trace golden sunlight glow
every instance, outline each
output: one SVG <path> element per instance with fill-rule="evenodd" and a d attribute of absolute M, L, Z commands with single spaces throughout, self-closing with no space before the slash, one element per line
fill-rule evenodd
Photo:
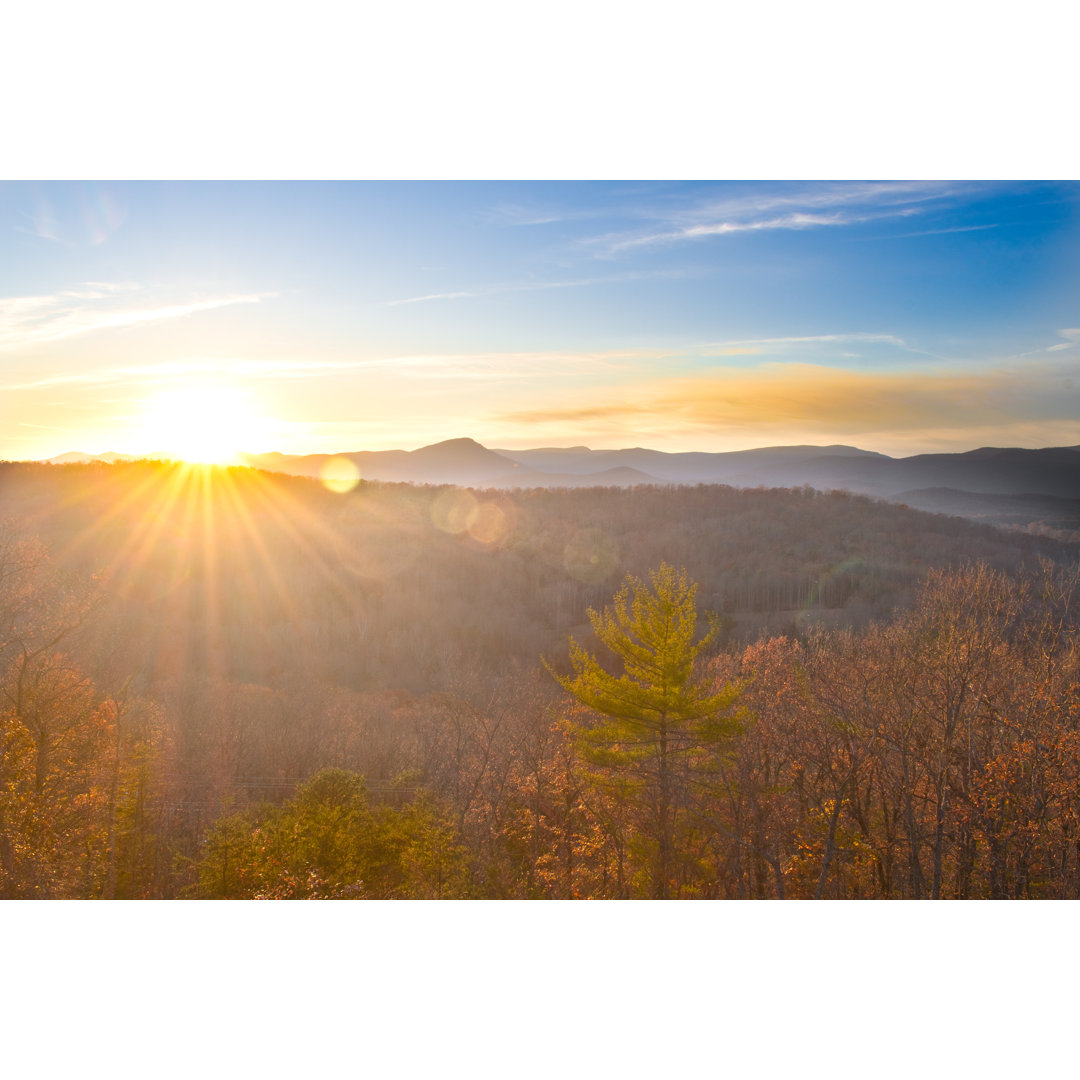
<path fill-rule="evenodd" d="M 255 410 L 248 395 L 238 390 L 213 384 L 202 384 L 168 391 L 146 401 L 142 420 L 143 440 L 150 451 L 193 463 L 234 464 L 239 462 L 239 453 L 243 451 L 255 452 L 272 441 L 272 424 Z"/>

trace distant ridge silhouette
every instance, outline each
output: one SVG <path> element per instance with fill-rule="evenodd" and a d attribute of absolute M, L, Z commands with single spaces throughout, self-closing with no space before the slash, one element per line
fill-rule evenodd
<path fill-rule="evenodd" d="M 922 454 L 899 458 L 842 444 L 777 446 L 729 452 L 666 452 L 640 447 L 592 450 L 584 445 L 517 450 L 489 449 L 470 437 L 446 440 L 413 450 L 352 451 L 336 454 L 289 455 L 278 452 L 242 455 L 243 462 L 256 468 L 318 478 L 331 457 L 350 458 L 363 480 L 456 485 L 491 488 L 723 484 L 739 487 L 812 487 L 822 490 L 841 489 L 954 514 L 1014 522 L 1043 508 L 1055 521 L 1072 520 L 1074 508 L 1080 528 L 1080 447 L 1024 448 L 983 447 L 962 453 Z M 70 452 L 48 460 L 53 464 L 132 460 L 128 454 Z"/>

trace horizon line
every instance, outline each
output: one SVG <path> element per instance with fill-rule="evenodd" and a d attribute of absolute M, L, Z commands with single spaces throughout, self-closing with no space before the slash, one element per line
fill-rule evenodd
<path fill-rule="evenodd" d="M 693 454 L 719 457 L 762 450 L 820 449 L 827 450 L 842 448 L 898 461 L 920 456 L 959 456 L 985 450 L 1079 450 L 1076 445 L 1052 444 L 1034 446 L 981 444 L 964 450 L 925 450 L 905 455 L 895 455 L 849 443 L 771 443 L 741 447 L 734 450 L 662 450 L 644 445 L 591 446 L 580 443 L 561 445 L 551 444 L 519 447 L 489 446 L 470 436 L 458 436 L 419 445 L 411 449 L 397 447 L 325 451 L 319 450 L 292 452 L 276 450 L 238 451 L 233 465 L 251 465 L 248 460 L 274 456 L 287 459 L 348 457 L 359 454 L 414 453 L 456 443 L 469 443 L 489 452 L 503 454 L 543 451 L 579 451 L 589 453 L 618 453 L 638 450 L 670 456 Z M 183 457 L 174 453 L 159 451 L 136 453 L 109 450 L 93 452 L 68 450 L 47 457 L 25 458 L 0 458 L 8 463 L 65 464 L 105 463 L 144 461 L 186 461 Z M 62 462 L 58 459 L 75 456 L 87 459 L 83 461 Z M 229 464 L 209 462 L 205 464 Z"/>

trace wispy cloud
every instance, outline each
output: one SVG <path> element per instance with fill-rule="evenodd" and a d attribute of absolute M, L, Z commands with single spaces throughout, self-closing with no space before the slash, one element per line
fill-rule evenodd
<path fill-rule="evenodd" d="M 781 210 L 820 210 L 851 206 L 905 209 L 971 191 L 973 185 L 944 181 L 868 181 L 853 182 L 817 183 L 789 186 L 780 183 L 760 186 L 750 193 L 731 198 L 709 200 L 695 210 L 696 214 L 708 216 L 755 217 Z"/>
<path fill-rule="evenodd" d="M 459 291 L 436 293 L 421 295 L 383 302 L 380 306 L 387 307 L 393 307 L 439 300 L 466 298 L 471 298 L 484 295 L 483 291 L 471 291 L 461 290 Z"/>
<path fill-rule="evenodd" d="M 571 217 L 582 216 L 578 213 L 552 210 L 507 203 L 500 203 L 486 214 L 487 219 L 495 224 L 514 226 L 530 226 L 556 223 Z"/>
<path fill-rule="evenodd" d="M 891 334 L 877 333 L 853 332 L 816 335 L 742 339 L 721 342 L 709 347 L 725 348 L 735 346 L 779 345 L 824 342 L 842 342 L 853 341 L 873 343 L 888 343 L 904 348 L 908 347 L 903 339 Z"/>
<path fill-rule="evenodd" d="M 15 231 L 56 243 L 68 248 L 86 245 L 97 246 L 105 242 L 125 221 L 127 212 L 115 192 L 99 184 L 79 184 L 70 187 L 66 198 L 52 199 L 42 189 L 35 186 L 31 192 L 32 210 L 19 213 L 24 224 L 12 226 Z"/>
<path fill-rule="evenodd" d="M 660 278 L 676 279 L 699 276 L 709 271 L 694 269 L 673 269 L 656 271 L 637 271 L 620 274 L 565 280 L 529 282 L 502 283 L 473 289 L 427 294 L 381 302 L 381 307 L 394 307 L 432 301 L 468 298 L 478 298 L 492 295 L 585 287 Z"/>
<path fill-rule="evenodd" d="M 804 352 L 809 347 L 853 342 L 884 345 L 917 352 L 900 337 L 885 333 L 852 332 L 817 335 L 739 339 L 707 344 L 596 350 L 559 350 L 411 353 L 353 357 L 314 357 L 304 354 L 286 358 L 232 357 L 197 357 L 174 361 L 66 370 L 0 385 L 0 391 L 32 391 L 69 386 L 104 387 L 246 379 L 312 381 L 353 375 L 447 383 L 534 383 L 546 385 L 621 385 L 663 365 L 666 370 L 696 368 L 718 357 L 753 357 L 759 360 Z M 777 360 L 750 370 L 776 369 Z M 739 369 L 725 369 L 730 375 Z"/>
<path fill-rule="evenodd" d="M 542 201 L 501 202 L 481 214 L 482 219 L 493 225 L 512 227 L 530 227 L 568 222 L 577 222 L 609 216 L 613 212 L 612 204 L 594 205 L 568 204 L 565 200 L 557 204 L 551 201 L 559 196 L 555 195 Z"/>
<path fill-rule="evenodd" d="M 1001 227 L 996 223 L 983 224 L 926 230 L 886 235 L 874 237 L 875 240 L 888 239 L 899 239 L 951 234 L 986 230 Z"/>
<path fill-rule="evenodd" d="M 195 313 L 237 304 L 256 303 L 273 294 L 232 294 L 197 299 L 178 303 L 132 305 L 131 294 L 139 292 L 138 286 L 127 283 L 103 283 L 97 282 L 51 295 L 0 298 L 0 350 L 23 349 L 101 330 L 121 328 L 151 322 L 181 318 Z M 118 296 L 128 301 L 122 306 L 117 306 Z"/>
<path fill-rule="evenodd" d="M 608 255 L 636 248 L 679 243 L 739 233 L 780 230 L 801 230 L 850 226 L 893 217 L 908 217 L 924 212 L 928 205 L 937 204 L 970 190 L 971 186 L 948 182 L 901 181 L 897 182 L 858 182 L 788 186 L 778 184 L 741 196 L 704 200 L 695 206 L 673 210 L 657 216 L 657 225 L 637 230 L 611 233 L 586 239 L 585 243 Z"/>
<path fill-rule="evenodd" d="M 390 375 L 408 379 L 480 380 L 485 382 L 564 378 L 587 371 L 592 375 L 625 373 L 642 360 L 655 359 L 655 350 L 614 350 L 603 352 L 569 352 L 549 351 L 523 352 L 410 354 L 341 360 L 321 360 L 305 357 L 282 360 L 235 358 L 198 359 L 140 365 L 128 365 L 63 372 L 0 386 L 3 391 L 32 391 L 66 387 L 101 388 L 120 385 L 127 387 L 218 380 L 270 379 L 311 380 L 354 374 Z"/>
<path fill-rule="evenodd" d="M 692 225 L 664 232 L 638 235 L 609 240 L 609 251 L 616 252 L 633 248 L 745 232 L 776 230 L 803 230 L 813 228 L 854 224 L 872 220 L 872 216 L 835 213 L 826 215 L 799 212 L 755 221 L 722 221 L 698 225 Z"/>
<path fill-rule="evenodd" d="M 817 335 L 792 336 L 729 340 L 701 347 L 722 355 L 735 355 L 739 350 L 752 351 L 759 354 L 766 352 L 785 353 L 796 351 L 805 346 L 825 346 L 852 343 L 867 345 L 886 345 L 913 355 L 938 359 L 944 359 L 937 354 L 911 344 L 895 334 L 876 332 L 848 332 Z M 847 353 L 833 354 L 856 359 L 855 354 Z"/>
<path fill-rule="evenodd" d="M 281 378 L 317 378 L 329 374 L 355 372 L 387 361 L 367 361 L 321 362 L 304 359 L 279 361 L 278 360 L 210 359 L 95 368 L 87 370 L 60 372 L 40 378 L 11 383 L 0 388 L 7 391 L 29 391 L 71 386 L 103 388 L 120 384 L 127 386 L 169 384 L 212 379 Z"/>
<path fill-rule="evenodd" d="M 14 231 L 33 236 L 41 239 L 63 243 L 59 234 L 59 225 L 55 219 L 45 215 L 37 215 L 32 218 L 22 215 L 29 224 L 25 225 L 16 225 L 12 227 Z"/>
<path fill-rule="evenodd" d="M 1067 339 L 1067 340 L 1036 350 L 1020 355 L 1035 355 L 1039 352 L 1057 352 L 1073 348 L 1080 342 L 1080 328 L 1065 328 L 1058 331 L 1059 335 Z"/>

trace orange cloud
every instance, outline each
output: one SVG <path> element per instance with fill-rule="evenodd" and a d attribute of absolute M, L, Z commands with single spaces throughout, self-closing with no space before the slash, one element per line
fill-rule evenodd
<path fill-rule="evenodd" d="M 753 370 L 726 370 L 709 375 L 668 380 L 612 391 L 619 399 L 594 406 L 578 404 L 533 409 L 506 415 L 501 419 L 533 425 L 574 427 L 591 422 L 607 430 L 622 426 L 628 431 L 650 432 L 701 443 L 703 434 L 735 436 L 742 441 L 780 439 L 796 434 L 807 439 L 863 438 L 876 444 L 891 440 L 895 445 L 920 440 L 966 443 L 974 432 L 997 433 L 1054 422 L 1061 435 L 1080 436 L 1080 392 L 1071 388 L 1065 373 L 1047 368 L 944 373 L 855 371 L 795 363 L 763 365 Z"/>

